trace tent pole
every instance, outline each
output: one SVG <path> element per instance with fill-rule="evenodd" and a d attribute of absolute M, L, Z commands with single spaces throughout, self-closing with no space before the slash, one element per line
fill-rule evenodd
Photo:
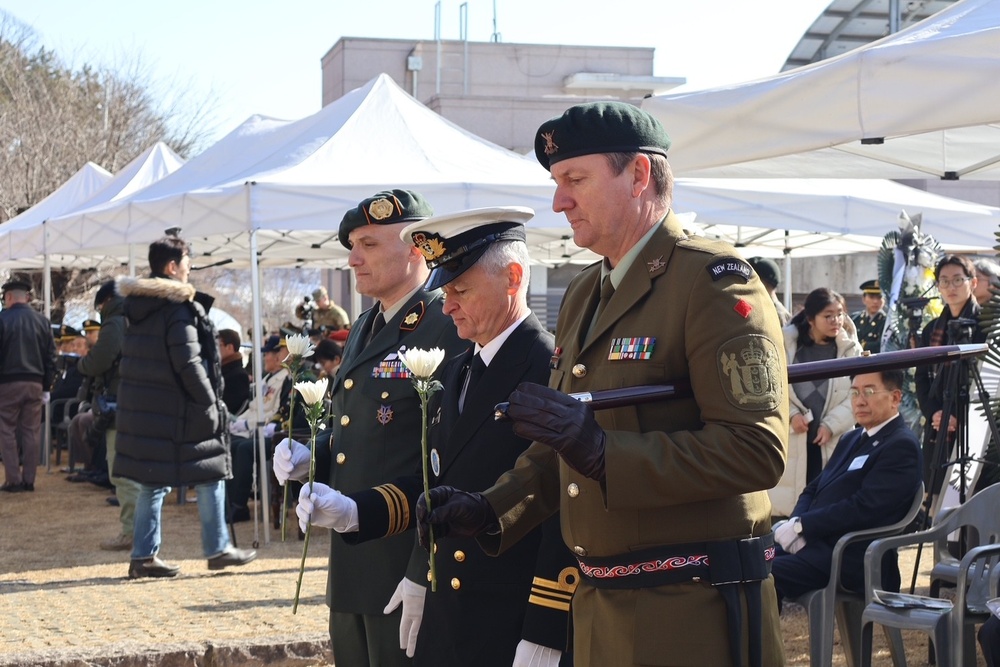
<path fill-rule="evenodd" d="M 257 252 L 257 231 L 251 228 L 249 241 L 252 314 L 253 329 L 251 338 L 253 342 L 252 357 L 255 412 L 258 416 L 258 422 L 254 427 L 257 433 L 257 441 L 260 465 L 264 465 L 267 460 L 263 432 L 263 425 L 260 421 L 264 409 L 261 389 L 262 383 L 262 357 L 261 350 L 263 343 L 261 330 L 262 326 L 260 291 L 260 271 Z M 270 544 L 270 525 L 269 476 L 258 470 L 261 484 L 261 494 L 260 501 L 263 505 L 264 527 L 264 544 Z M 249 215 L 249 190 L 247 199 Z"/>
<path fill-rule="evenodd" d="M 47 242 L 48 230 L 46 221 L 43 221 L 43 250 L 44 254 L 43 265 L 43 284 L 45 317 L 51 324 L 52 292 L 51 265 L 49 254 L 47 250 Z M 47 472 L 51 473 L 51 426 L 52 408 L 50 402 L 46 402 L 44 406 L 43 450 L 45 458 Z M 49 391 L 52 387 L 44 387 L 44 391 Z"/>
<path fill-rule="evenodd" d="M 789 244 L 790 231 L 785 230 L 785 245 L 783 250 L 785 279 L 784 300 L 785 309 L 791 312 L 792 308 L 792 295 L 791 272 L 791 248 Z"/>

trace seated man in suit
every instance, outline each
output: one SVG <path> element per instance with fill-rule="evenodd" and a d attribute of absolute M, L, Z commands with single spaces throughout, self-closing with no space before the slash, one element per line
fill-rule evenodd
<path fill-rule="evenodd" d="M 978 634 L 978 638 L 986 663 L 987 667 L 1000 667 L 1000 618 L 993 614 L 983 625 L 980 629 Z"/>
<path fill-rule="evenodd" d="M 854 417 L 861 427 L 843 436 L 822 474 L 812 481 L 801 494 L 789 520 L 775 526 L 775 540 L 779 546 L 772 568 L 778 599 L 797 597 L 811 590 L 822 588 L 828 584 L 833 549 L 838 539 L 848 532 L 889 524 L 902 518 L 911 505 L 922 478 L 922 455 L 917 438 L 904 422 L 898 411 L 902 394 L 903 370 L 891 370 L 857 375 L 853 380 L 850 392 Z M 864 587 L 863 558 L 869 542 L 861 541 L 847 548 L 842 559 L 842 583 L 847 589 L 859 591 Z M 900 582 L 896 553 L 891 551 L 883 562 L 883 590 L 898 591 Z"/>

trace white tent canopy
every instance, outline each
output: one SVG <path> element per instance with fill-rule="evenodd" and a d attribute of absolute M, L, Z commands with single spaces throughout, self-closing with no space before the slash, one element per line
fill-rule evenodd
<path fill-rule="evenodd" d="M 963 0 L 907 29 L 839 56 L 764 79 L 709 90 L 655 96 L 644 101 L 642 107 L 660 119 L 675 142 L 669 157 L 676 174 L 687 176 L 752 177 L 950 178 L 1000 180 L 1000 95 L 995 84 L 1000 67 L 1000 0 Z"/>
<path fill-rule="evenodd" d="M 40 226 L 48 218 L 63 214 L 78 208 L 106 185 L 113 177 L 108 171 L 92 162 L 88 162 L 58 188 L 33 206 L 0 226 L 0 260 L 12 255 L 10 240 L 13 232 L 27 230 Z"/>
<path fill-rule="evenodd" d="M 388 185 L 420 191 L 440 214 L 480 206 L 519 204 L 531 206 L 553 225 L 567 223 L 549 209 L 552 186 L 547 174 L 535 161 L 485 141 L 447 121 L 406 94 L 386 75 L 381 75 L 309 117 L 293 122 L 255 116 L 171 175 L 126 198 L 47 221 L 49 253 L 73 255 L 123 255 L 128 244 L 145 244 L 163 235 L 165 228 L 180 227 L 185 237 L 197 242 L 196 253 L 216 260 L 229 259 L 245 264 L 249 253 L 248 232 L 256 232 L 261 264 L 285 266 L 299 263 L 343 265 L 346 255 L 335 234 L 345 211 Z"/>
<path fill-rule="evenodd" d="M 131 161 L 113 176 L 109 174 L 100 187 L 83 199 L 64 209 L 38 209 L 47 199 L 25 213 L 34 213 L 30 224 L 6 225 L 0 227 L 0 263 L 25 268 L 33 263 L 37 264 L 47 256 L 53 265 L 72 263 L 74 258 L 54 258 L 47 247 L 48 220 L 125 198 L 145 188 L 178 169 L 185 162 L 163 142 L 157 142 Z"/>

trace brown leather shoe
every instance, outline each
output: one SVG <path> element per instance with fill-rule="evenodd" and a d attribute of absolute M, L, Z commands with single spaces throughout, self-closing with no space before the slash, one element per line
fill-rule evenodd
<path fill-rule="evenodd" d="M 179 566 L 171 565 L 166 563 L 154 555 L 153 557 L 142 559 L 132 559 L 130 565 L 128 575 L 129 579 L 148 578 L 171 578 L 177 576 L 180 570 Z"/>

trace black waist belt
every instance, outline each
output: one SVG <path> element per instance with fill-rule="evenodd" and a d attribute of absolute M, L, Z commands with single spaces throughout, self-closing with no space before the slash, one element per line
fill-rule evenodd
<path fill-rule="evenodd" d="M 609 557 L 577 557 L 583 580 L 593 587 L 603 589 L 630 589 L 649 588 L 692 581 L 704 581 L 716 587 L 726 603 L 730 648 L 734 665 L 741 665 L 742 607 L 737 586 L 742 585 L 747 599 L 750 666 L 755 667 L 762 665 L 762 620 L 760 582 L 768 578 L 775 553 L 773 533 L 762 536 L 745 539 L 693 543 L 661 546 Z"/>

